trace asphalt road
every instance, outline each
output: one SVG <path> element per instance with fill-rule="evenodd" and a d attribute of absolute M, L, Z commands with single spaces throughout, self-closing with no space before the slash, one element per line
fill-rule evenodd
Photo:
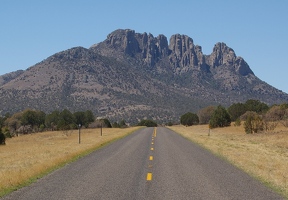
<path fill-rule="evenodd" d="M 228 199 L 255 200 L 271 200 L 284 199 L 267 188 L 238 169 L 191 142 L 168 129 L 158 127 L 157 129 L 151 128 L 144 128 L 93 153 L 52 173 L 45 177 L 30 185 L 12 193 L 2 199 L 25 200 L 40 200 L 48 199 L 57 200 L 112 199 L 134 200 L 143 199 L 178 200 L 183 199 L 224 200 Z"/>

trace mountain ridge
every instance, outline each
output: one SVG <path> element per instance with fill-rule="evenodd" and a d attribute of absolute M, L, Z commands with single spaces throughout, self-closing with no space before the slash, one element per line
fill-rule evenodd
<path fill-rule="evenodd" d="M 66 108 L 73 111 L 90 109 L 97 116 L 104 116 L 116 120 L 124 119 L 133 122 L 145 118 L 152 118 L 161 122 L 169 120 L 176 121 L 183 112 L 191 111 L 195 112 L 204 106 L 221 104 L 227 106 L 237 102 L 243 102 L 249 99 L 258 99 L 269 104 L 288 102 L 288 95 L 264 82 L 257 77 L 243 58 L 236 55 L 233 49 L 229 47 L 224 43 L 216 43 L 211 54 L 207 55 L 203 54 L 201 46 L 194 44 L 193 39 L 186 35 L 175 34 L 170 37 L 169 44 L 167 37 L 163 35 L 155 36 L 145 33 L 141 34 L 129 29 L 118 29 L 108 35 L 107 39 L 88 48 L 80 47 L 74 47 L 54 54 L 17 75 L 0 85 L 0 113 L 20 111 L 28 107 L 42 110 L 46 112 Z"/>

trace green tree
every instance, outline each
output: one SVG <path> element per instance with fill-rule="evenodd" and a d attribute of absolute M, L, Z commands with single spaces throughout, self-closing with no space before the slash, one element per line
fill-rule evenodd
<path fill-rule="evenodd" d="M 0 117 L 0 127 L 3 126 L 6 119 L 4 117 Z"/>
<path fill-rule="evenodd" d="M 86 112 L 85 110 L 85 127 L 88 127 L 89 124 L 95 121 L 95 117 L 92 111 L 91 110 L 87 110 Z"/>
<path fill-rule="evenodd" d="M 45 119 L 45 126 L 51 129 L 52 131 L 57 130 L 57 125 L 60 119 L 60 112 L 56 110 L 46 116 Z"/>
<path fill-rule="evenodd" d="M 85 112 L 79 112 L 81 111 L 77 112 L 76 112 L 73 114 L 75 119 L 75 122 L 78 126 L 80 124 L 82 126 L 86 124 L 86 119 Z"/>
<path fill-rule="evenodd" d="M 147 120 L 144 119 L 142 120 L 136 125 L 139 126 L 153 127 L 157 127 L 157 123 L 152 120 L 146 119 Z"/>
<path fill-rule="evenodd" d="M 21 119 L 21 124 L 25 126 L 27 125 L 31 125 L 32 129 L 37 123 L 37 116 L 36 111 L 35 111 L 28 109 L 24 111 Z"/>
<path fill-rule="evenodd" d="M 230 116 L 227 111 L 223 106 L 219 105 L 215 110 L 212 115 L 209 123 L 209 127 L 212 128 L 221 127 L 230 126 L 231 124 L 231 120 Z"/>
<path fill-rule="evenodd" d="M 88 110 L 84 112 L 82 111 L 76 112 L 73 114 L 75 119 L 75 123 L 78 125 L 80 124 L 86 127 L 86 129 L 89 125 L 91 123 L 95 121 L 95 118 L 92 112 L 93 111 Z"/>
<path fill-rule="evenodd" d="M 115 121 L 112 125 L 113 128 L 120 128 L 120 125 L 116 122 Z"/>
<path fill-rule="evenodd" d="M 235 103 L 231 105 L 227 110 L 231 117 L 231 121 L 235 121 L 242 115 L 247 111 L 246 105 L 242 103 Z"/>
<path fill-rule="evenodd" d="M 2 128 L 0 126 L 0 145 L 5 145 L 6 143 L 5 144 L 6 139 L 5 136 L 2 132 Z"/>
<path fill-rule="evenodd" d="M 197 115 L 194 113 L 188 112 L 181 116 L 180 121 L 181 124 L 187 126 L 191 126 L 195 124 L 198 124 L 199 123 L 199 119 Z"/>
<path fill-rule="evenodd" d="M 121 120 L 119 123 L 120 128 L 126 128 L 127 126 L 125 120 Z"/>
<path fill-rule="evenodd" d="M 75 119 L 73 115 L 69 110 L 65 109 L 60 113 L 59 118 L 59 120 L 57 124 L 57 129 L 62 130 L 68 130 L 72 128 L 76 128 L 78 126 L 75 123 Z"/>
<path fill-rule="evenodd" d="M 34 131 L 38 131 L 40 126 L 45 124 L 45 119 L 46 115 L 43 111 L 39 111 L 28 109 L 26 110 L 24 110 L 21 119 L 21 124 L 24 126 L 30 125 L 31 127 Z"/>
<path fill-rule="evenodd" d="M 43 128 L 44 125 L 45 127 L 45 123 L 46 113 L 42 111 L 36 111 L 36 118 L 37 116 L 36 121 L 37 128 L 40 128 L 41 124 Z"/>
<path fill-rule="evenodd" d="M 253 111 L 257 113 L 265 113 L 269 108 L 267 104 L 263 103 L 258 100 L 249 99 L 251 100 L 247 100 L 245 103 L 246 109 L 246 111 Z"/>
<path fill-rule="evenodd" d="M 103 126 L 108 128 L 112 128 L 112 126 L 110 122 L 106 117 L 104 120 L 103 118 Z"/>

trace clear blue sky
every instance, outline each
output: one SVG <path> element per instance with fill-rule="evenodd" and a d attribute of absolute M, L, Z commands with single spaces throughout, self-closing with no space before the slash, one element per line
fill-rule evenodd
<path fill-rule="evenodd" d="M 117 29 L 132 29 L 140 33 L 146 32 L 154 35 L 163 34 L 169 39 L 172 34 L 178 33 L 188 35 L 193 39 L 195 44 L 200 45 L 205 54 L 210 54 L 216 42 L 224 42 L 235 51 L 236 55 L 243 57 L 258 77 L 271 85 L 288 93 L 288 67 L 286 61 L 288 54 L 288 0 L 282 0 L 172 0 L 121 0 L 30 0 L 0 0 L 0 75 L 20 69 L 25 69 L 60 51 L 77 46 L 89 47 L 94 44 L 105 40 L 107 35 Z"/>

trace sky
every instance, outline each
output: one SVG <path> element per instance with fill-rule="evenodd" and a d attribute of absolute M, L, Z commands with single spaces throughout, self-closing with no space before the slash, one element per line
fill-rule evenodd
<path fill-rule="evenodd" d="M 101 0 L 0 0 L 0 75 L 21 69 L 24 70 L 56 53 L 73 47 L 80 46 L 87 48 L 106 39 L 107 35 L 117 29 L 131 29 L 138 33 L 150 33 L 155 37 L 162 33 L 169 39 L 174 34 L 182 34 L 187 35 L 193 39 L 195 45 L 200 45 L 204 54 L 211 54 L 214 46 L 217 42 L 224 42 L 235 51 L 236 55 L 243 57 L 257 77 L 276 88 L 288 93 L 288 67 L 285 59 L 288 54 L 288 0 L 179 0 Z"/>

